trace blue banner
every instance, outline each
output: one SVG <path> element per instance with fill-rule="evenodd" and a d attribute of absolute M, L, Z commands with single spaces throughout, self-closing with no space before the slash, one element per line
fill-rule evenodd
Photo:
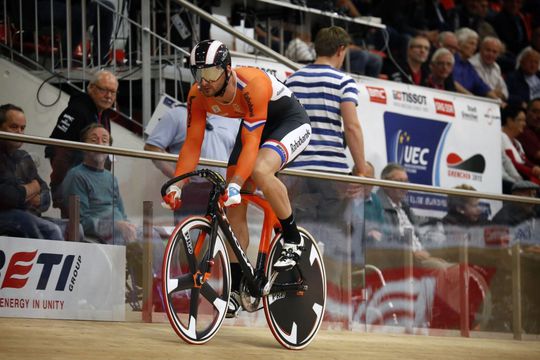
<path fill-rule="evenodd" d="M 450 127 L 450 123 L 400 114 L 391 112 L 384 112 L 384 121 L 387 155 L 388 162 L 393 162 L 401 164 L 406 169 L 410 182 L 420 184 L 440 186 L 440 159 L 446 135 Z"/>

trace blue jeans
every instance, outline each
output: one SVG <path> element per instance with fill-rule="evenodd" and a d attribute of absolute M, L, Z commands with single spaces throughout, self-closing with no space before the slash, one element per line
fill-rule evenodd
<path fill-rule="evenodd" d="M 40 239 L 57 240 L 65 240 L 59 226 L 50 221 L 41 218 L 27 211 L 19 209 L 14 209 L 0 212 L 0 234 L 11 236 Z"/>
<path fill-rule="evenodd" d="M 383 65 L 383 61 L 381 57 L 366 50 L 353 49 L 349 51 L 350 63 L 350 69 L 352 73 L 373 77 L 377 78 L 381 71 Z"/>

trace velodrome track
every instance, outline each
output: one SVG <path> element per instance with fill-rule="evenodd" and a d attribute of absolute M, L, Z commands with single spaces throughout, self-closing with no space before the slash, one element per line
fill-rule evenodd
<path fill-rule="evenodd" d="M 0 318 L 0 358 L 6 360 L 17 359 L 205 359 L 257 360 L 262 359 L 308 359 L 312 360 L 357 359 L 396 359 L 400 360 L 411 359 L 458 359 L 462 360 L 479 359 L 540 359 L 540 341 L 521 341 L 494 339 L 377 334 L 358 332 L 321 330 L 315 340 L 305 350 L 293 351 L 283 349 L 275 340 L 267 328 L 250 328 L 224 325 L 219 333 L 207 344 L 200 346 L 189 345 L 180 340 L 167 323 L 109 322 L 8 318 Z"/>

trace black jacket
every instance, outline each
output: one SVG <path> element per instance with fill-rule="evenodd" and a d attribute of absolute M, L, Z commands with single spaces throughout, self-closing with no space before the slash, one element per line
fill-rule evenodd
<path fill-rule="evenodd" d="M 94 102 L 88 94 L 84 93 L 80 93 L 72 96 L 65 110 L 59 116 L 57 123 L 50 136 L 51 138 L 74 141 L 80 141 L 81 132 L 88 126 L 93 123 L 101 123 L 110 133 L 110 110 L 104 110 L 100 115 Z M 61 196 L 61 192 L 57 191 L 65 176 L 70 169 L 82 162 L 83 157 L 82 152 L 60 147 L 47 146 L 45 149 L 45 157 L 50 158 L 52 171 L 51 172 L 51 181 L 50 185 L 54 207 L 62 207 L 63 200 L 58 196 Z M 110 162 L 108 166 L 110 169 Z"/>
<path fill-rule="evenodd" d="M 80 141 L 81 131 L 90 124 L 100 122 L 110 133 L 110 110 L 106 110 L 102 112 L 101 117 L 99 117 L 98 110 L 92 98 L 87 93 L 80 93 L 82 94 L 73 95 L 70 99 L 67 107 L 60 115 L 56 125 L 50 137 L 52 138 L 75 141 Z"/>

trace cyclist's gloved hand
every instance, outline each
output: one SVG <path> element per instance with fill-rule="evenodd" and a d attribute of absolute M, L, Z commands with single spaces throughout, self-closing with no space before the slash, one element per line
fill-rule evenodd
<path fill-rule="evenodd" d="M 161 203 L 162 207 L 163 207 L 170 210 L 178 210 L 181 206 L 182 201 L 181 200 L 181 188 L 175 185 L 171 185 L 167 190 L 167 192 L 165 196 L 163 196 L 163 200 Z"/>
<path fill-rule="evenodd" d="M 241 186 L 235 183 L 230 183 L 227 187 L 223 196 L 224 205 L 227 207 L 237 205 L 241 203 L 241 197 L 240 192 Z"/>

